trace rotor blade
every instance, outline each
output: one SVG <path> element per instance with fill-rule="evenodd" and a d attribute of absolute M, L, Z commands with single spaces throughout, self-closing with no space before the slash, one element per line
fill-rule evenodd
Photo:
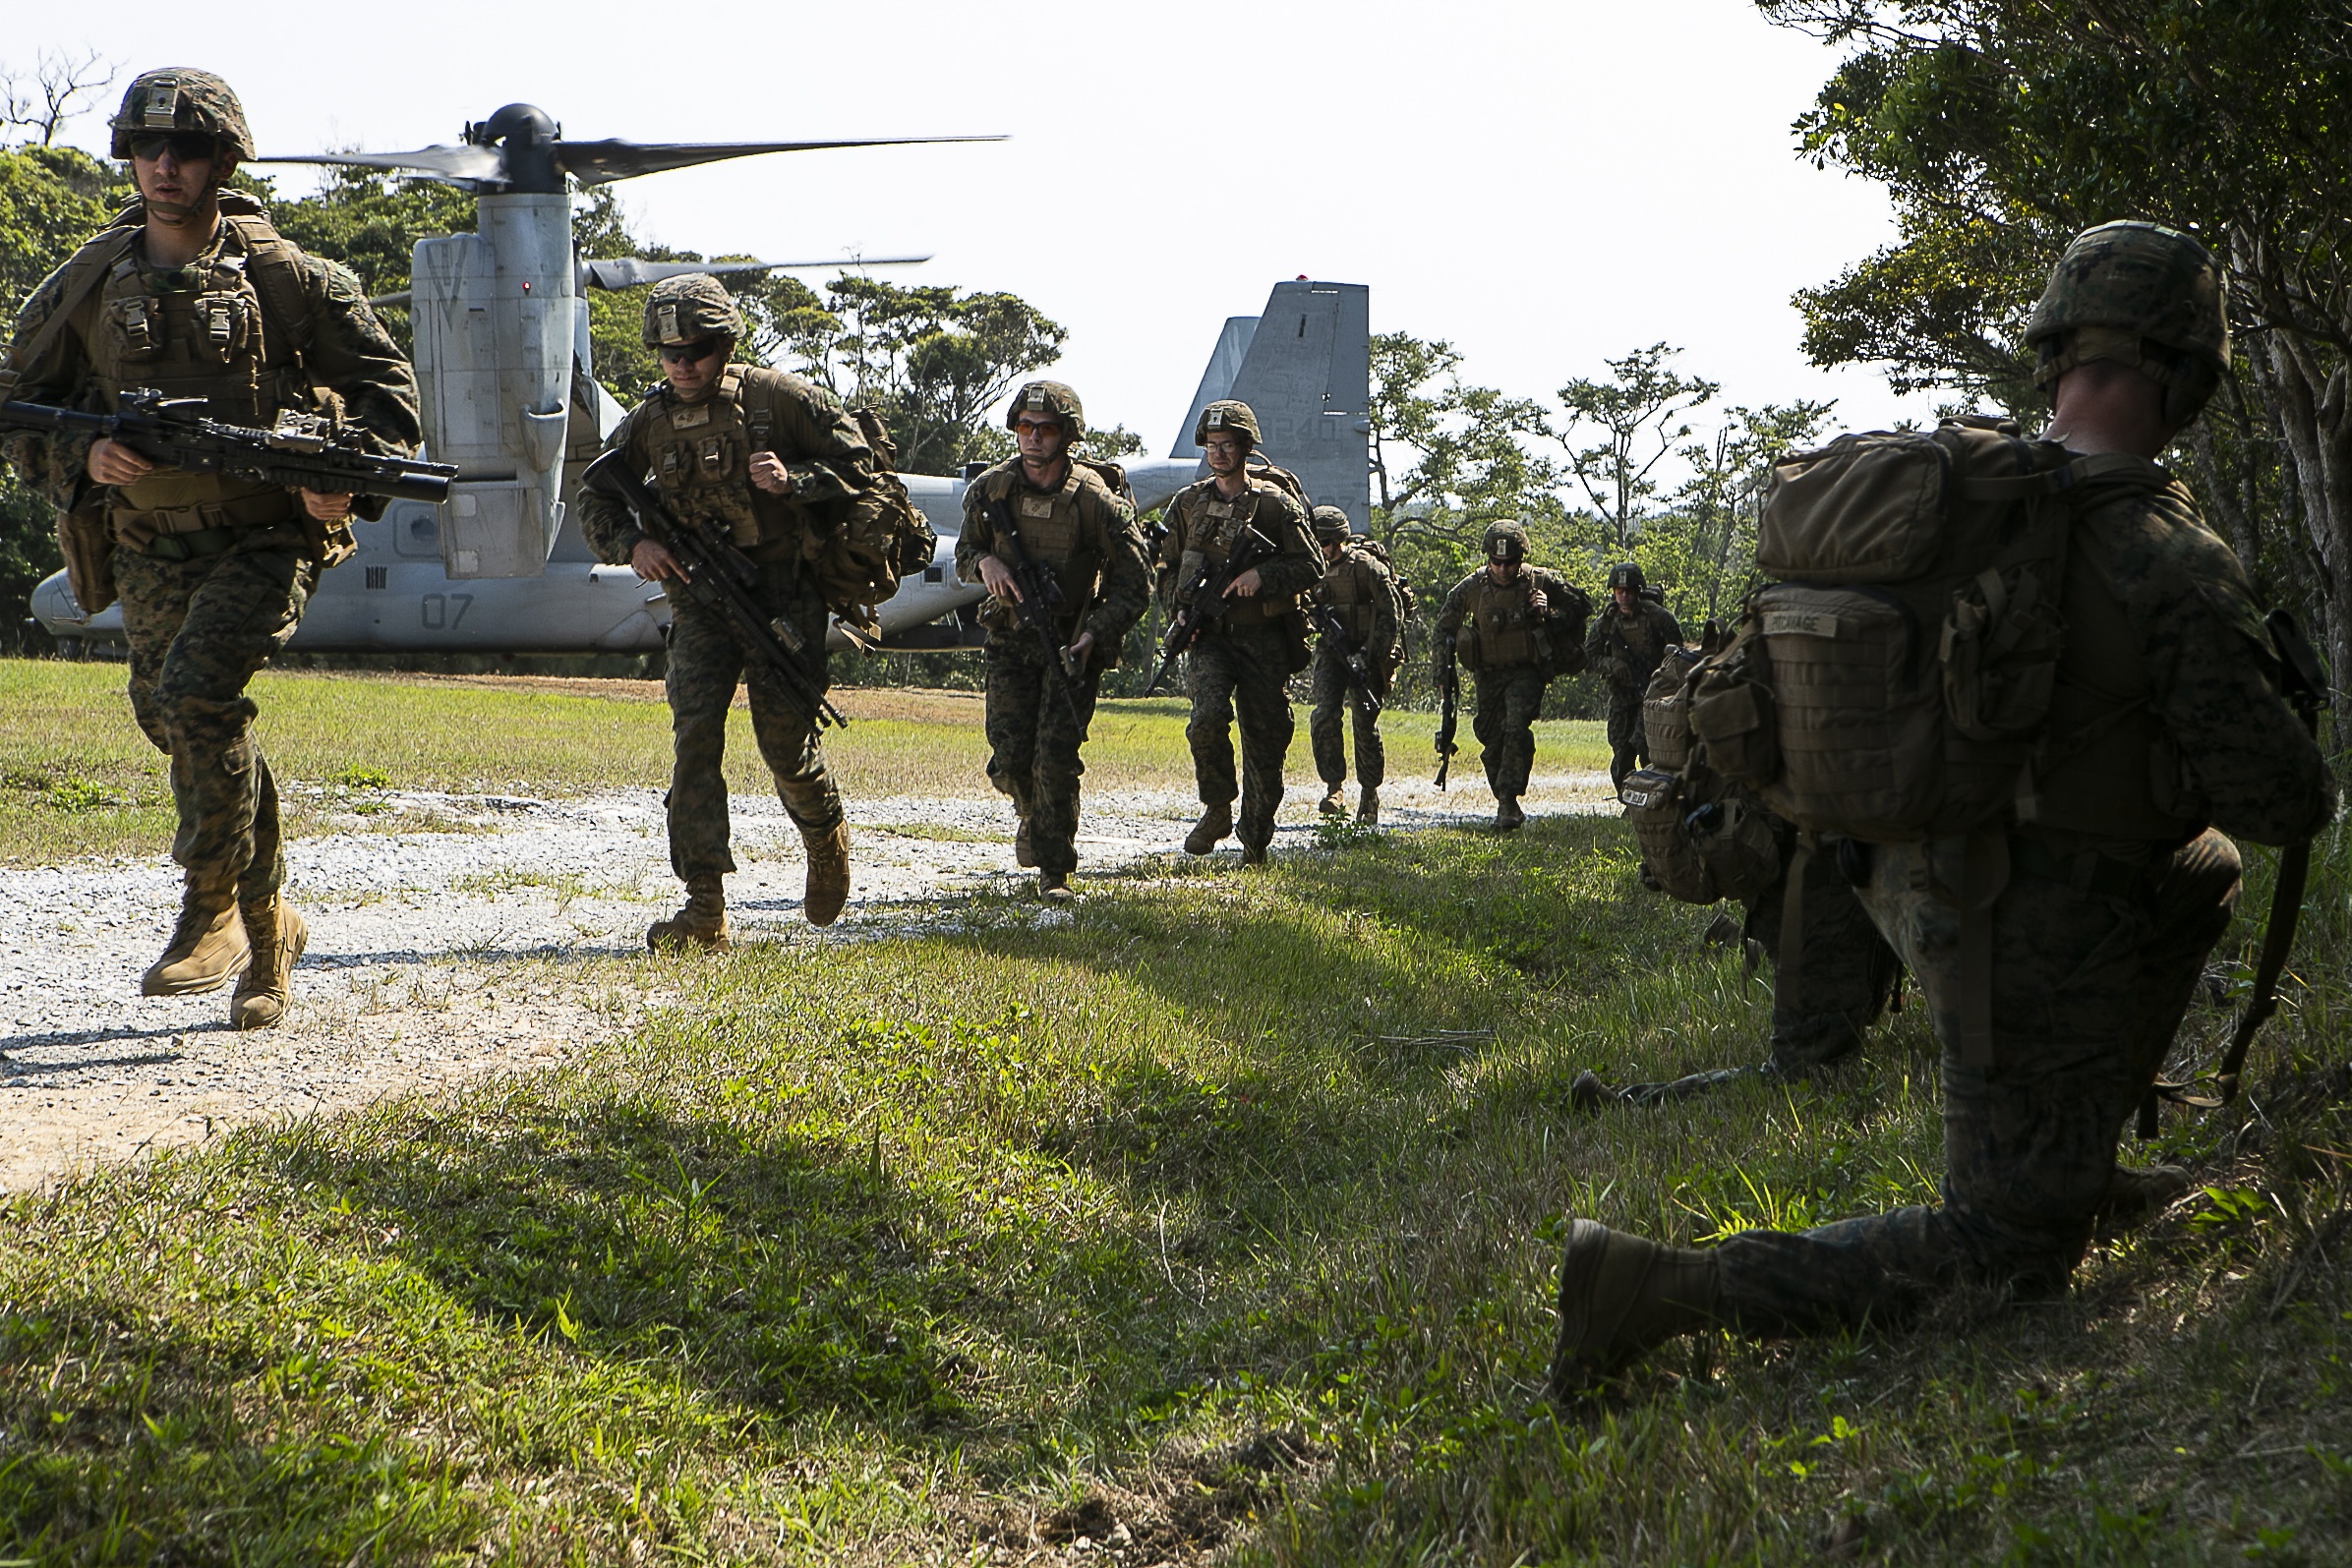
<path fill-rule="evenodd" d="M 366 301 L 371 308 L 408 307 L 412 300 L 412 291 L 399 291 L 371 297 Z"/>
<path fill-rule="evenodd" d="M 583 261 L 580 281 L 584 287 L 612 290 L 623 289 L 691 273 L 732 273 L 798 268 L 873 266 L 918 264 L 932 259 L 926 256 L 870 258 L 854 257 L 836 260 L 794 261 L 655 261 L 633 257 Z"/>
<path fill-rule="evenodd" d="M 283 155 L 258 158 L 252 161 L 266 163 L 305 163 L 355 166 L 406 172 L 458 184 L 495 181 L 502 177 L 502 160 L 498 148 L 470 145 L 441 145 L 400 152 Z"/>
<path fill-rule="evenodd" d="M 832 140 L 768 143 L 684 144 L 639 144 L 617 139 L 556 142 L 553 148 L 559 163 L 582 185 L 591 186 L 625 178 L 731 158 L 776 152 L 867 146 L 1003 141 L 1003 136 L 960 136 Z"/>

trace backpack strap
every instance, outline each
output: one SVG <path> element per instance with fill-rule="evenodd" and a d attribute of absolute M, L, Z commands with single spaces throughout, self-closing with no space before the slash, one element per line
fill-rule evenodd
<path fill-rule="evenodd" d="M 297 360 L 307 368 L 315 334 L 308 281 L 297 261 L 299 250 L 277 232 L 258 211 L 251 213 L 222 213 L 221 223 L 236 234 L 247 261 L 246 275 L 252 280 L 268 321 L 292 343 Z"/>
<path fill-rule="evenodd" d="M 26 367 L 37 361 L 67 328 L 75 313 L 116 264 L 128 259 L 137 228 L 118 224 L 99 233 L 78 250 L 65 265 L 65 276 L 57 304 L 29 340 L 8 350 L 6 367 L 0 370 L 0 404 L 10 400 Z"/>

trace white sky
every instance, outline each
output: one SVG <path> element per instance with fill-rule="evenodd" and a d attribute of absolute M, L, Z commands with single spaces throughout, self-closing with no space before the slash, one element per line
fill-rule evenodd
<path fill-rule="evenodd" d="M 1298 275 L 1370 284 L 1373 328 L 1452 340 L 1471 379 L 1537 396 L 1661 338 L 1684 349 L 1681 368 L 1724 383 L 1723 403 L 1837 397 L 1840 423 L 1858 428 L 1928 415 L 1930 398 L 1896 399 L 1875 372 L 1819 373 L 1803 363 L 1791 297 L 1894 237 L 1880 189 L 1799 161 L 1789 129 L 1836 63 L 1814 40 L 1766 26 L 1743 0 L 1609 0 L 1088 5 L 1080 0 L 994 8 L 930 0 L 837 5 L 453 4 L 433 0 L 343 8 L 305 4 L 247 4 L 217 15 L 191 49 L 146 41 L 187 33 L 187 6 L 14 7 L 0 65 L 26 72 L 39 50 L 95 47 L 125 68 L 104 109 L 75 121 L 65 139 L 102 151 L 103 117 L 132 72 L 174 63 L 216 69 L 239 89 L 263 150 L 396 149 L 456 141 L 462 125 L 515 99 L 539 103 L 574 137 L 703 141 L 1007 132 L 1007 144 L 794 153 L 650 176 L 620 188 L 638 233 L 676 248 L 776 257 L 933 253 L 932 263 L 889 275 L 1018 293 L 1071 330 L 1060 367 L 1098 424 L 1125 422 L 1164 453 L 1224 317 L 1258 313 L 1272 282 Z M 308 189 L 303 171 L 279 169 L 281 188 Z"/>

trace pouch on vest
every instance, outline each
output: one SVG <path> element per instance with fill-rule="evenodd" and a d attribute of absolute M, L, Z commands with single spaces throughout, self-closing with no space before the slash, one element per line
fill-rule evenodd
<path fill-rule="evenodd" d="M 116 602 L 111 562 L 117 546 L 108 517 L 108 490 L 94 485 L 77 506 L 57 511 L 57 536 L 67 574 L 69 592 L 86 616 L 94 615 Z"/>
<path fill-rule="evenodd" d="M 1689 764 L 1693 749 L 1693 737 L 1689 721 L 1689 677 L 1713 649 L 1705 644 L 1668 646 L 1653 673 L 1643 699 L 1643 726 L 1645 746 L 1654 767 L 1678 774 Z"/>
<path fill-rule="evenodd" d="M 1710 905 L 1722 896 L 1683 826 L 1685 807 L 1681 781 L 1674 773 L 1649 767 L 1627 774 L 1618 796 L 1634 829 L 1644 864 L 1664 892 L 1680 901 Z"/>

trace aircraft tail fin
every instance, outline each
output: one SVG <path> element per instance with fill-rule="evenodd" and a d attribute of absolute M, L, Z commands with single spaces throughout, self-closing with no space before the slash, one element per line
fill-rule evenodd
<path fill-rule="evenodd" d="M 1366 285 L 1300 280 L 1275 284 L 1262 317 L 1227 319 L 1172 450 L 1177 458 L 1201 456 L 1192 436 L 1201 411 L 1208 402 L 1229 396 L 1249 403 L 1261 423 L 1266 458 L 1298 474 L 1316 503 L 1340 505 L 1360 531 L 1369 522 L 1369 291 Z"/>

